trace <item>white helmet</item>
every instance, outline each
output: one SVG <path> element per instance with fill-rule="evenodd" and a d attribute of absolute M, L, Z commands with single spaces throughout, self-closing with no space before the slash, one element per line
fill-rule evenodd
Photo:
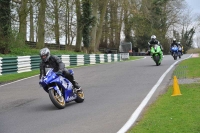
<path fill-rule="evenodd" d="M 153 34 L 151 37 L 152 40 L 155 40 L 156 38 L 155 34 L 154 36 Z"/>
<path fill-rule="evenodd" d="M 50 56 L 50 50 L 48 48 L 44 48 L 40 50 L 40 55 L 41 59 L 45 62 L 47 62 Z"/>

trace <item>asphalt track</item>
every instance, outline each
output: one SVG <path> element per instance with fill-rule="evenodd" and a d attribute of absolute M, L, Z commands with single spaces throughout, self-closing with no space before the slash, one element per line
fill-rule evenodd
<path fill-rule="evenodd" d="M 111 63 L 102 64 L 84 67 L 74 68 L 76 79 L 82 87 L 85 93 L 85 102 L 77 104 L 79 103 L 72 102 L 67 104 L 65 109 L 59 110 L 52 104 L 47 93 L 43 91 L 44 90 L 38 86 L 39 77 L 37 76 L 0 86 L 0 133 L 63 133 L 117 133 L 115 132 L 121 133 L 125 132 L 140 116 L 143 109 L 156 100 L 157 97 L 162 93 L 166 91 L 166 87 L 169 83 L 175 66 L 178 62 L 174 60 L 171 56 L 165 56 L 162 62 L 161 66 L 156 66 L 150 57 L 134 61 Z M 185 55 L 181 58 L 187 58 L 191 55 Z"/>

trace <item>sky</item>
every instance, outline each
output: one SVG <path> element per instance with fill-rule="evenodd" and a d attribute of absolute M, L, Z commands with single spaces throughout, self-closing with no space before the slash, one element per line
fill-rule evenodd
<path fill-rule="evenodd" d="M 200 16 L 200 0 L 185 0 L 191 10 L 194 15 L 195 16 L 199 14 Z M 195 30 L 194 38 L 192 39 L 194 39 L 193 42 L 194 40 L 193 45 L 195 47 L 200 47 L 200 29 L 199 28 Z"/>
<path fill-rule="evenodd" d="M 193 13 L 197 13 L 200 14 L 200 0 L 184 0 L 186 1 L 188 5 L 191 9 Z"/>

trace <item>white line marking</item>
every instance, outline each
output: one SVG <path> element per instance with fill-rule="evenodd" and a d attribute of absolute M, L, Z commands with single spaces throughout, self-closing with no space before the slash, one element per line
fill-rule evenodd
<path fill-rule="evenodd" d="M 117 133 L 124 133 L 128 131 L 129 129 L 134 123 L 137 119 L 141 112 L 144 108 L 154 93 L 159 85 L 160 85 L 163 80 L 169 71 L 180 61 L 190 58 L 193 55 L 191 54 L 190 56 L 184 59 L 179 60 L 172 64 L 159 79 L 158 81 L 153 87 L 141 103 L 131 116 L 129 119 L 124 125 Z"/>

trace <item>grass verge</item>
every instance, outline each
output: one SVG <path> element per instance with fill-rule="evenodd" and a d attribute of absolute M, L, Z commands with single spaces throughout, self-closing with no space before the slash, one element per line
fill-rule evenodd
<path fill-rule="evenodd" d="M 169 87 L 167 93 L 158 98 L 156 102 L 150 106 L 144 114 L 143 118 L 136 124 L 134 128 L 133 128 L 127 133 L 199 133 L 200 131 L 199 122 L 200 124 L 200 117 L 199 113 L 200 109 L 199 107 L 200 103 L 200 93 L 199 84 L 191 84 L 189 85 L 180 85 L 182 95 L 180 96 L 171 96 L 173 90 L 172 86 Z"/>
<path fill-rule="evenodd" d="M 19 73 L 15 73 L 0 75 L 0 84 L 2 84 L 14 81 L 25 78 L 37 75 L 39 74 L 39 70 L 32 70 L 34 71 Z M 130 59 L 129 60 L 125 60 L 127 61 L 134 60 L 142 58 L 143 57 L 138 57 L 130 56 Z M 80 66 L 69 66 L 71 67 L 67 67 L 67 68 L 82 67 Z M 83 65 L 86 66 L 91 66 L 89 65 Z"/>
<path fill-rule="evenodd" d="M 200 125 L 199 127 L 200 119 L 200 113 L 199 115 L 200 107 L 199 109 L 200 101 L 200 84 L 198 83 L 194 83 L 190 84 L 180 84 L 179 87 L 182 95 L 178 96 L 171 96 L 173 92 L 173 86 L 169 86 L 166 93 L 160 96 L 156 101 L 156 102 L 151 105 L 145 110 L 143 115 L 141 119 L 127 132 L 130 133 L 200 133 Z M 180 71 L 180 69 L 184 68 L 186 78 L 194 78 L 192 77 L 198 78 L 200 77 L 200 73 L 199 68 L 200 58 L 192 58 L 183 61 L 179 63 L 174 72 L 176 72 Z M 182 77 L 181 73 L 179 76 Z"/>

